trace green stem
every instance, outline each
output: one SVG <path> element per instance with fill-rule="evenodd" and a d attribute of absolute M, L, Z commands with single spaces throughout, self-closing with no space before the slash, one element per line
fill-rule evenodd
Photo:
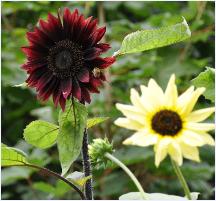
<path fill-rule="evenodd" d="M 172 165 L 175 172 L 184 190 L 184 192 L 186 196 L 189 200 L 192 200 L 189 188 L 181 171 L 178 165 L 175 161 L 171 159 Z"/>
<path fill-rule="evenodd" d="M 145 193 L 141 185 L 137 179 L 134 175 L 122 162 L 112 155 L 108 153 L 106 153 L 105 156 L 112 161 L 122 168 L 126 173 L 132 180 L 138 189 L 140 193 L 142 198 L 145 200 L 147 200 L 146 194 Z"/>

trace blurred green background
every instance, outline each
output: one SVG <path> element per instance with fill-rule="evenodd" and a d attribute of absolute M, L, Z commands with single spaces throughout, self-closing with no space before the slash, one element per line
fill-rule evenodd
<path fill-rule="evenodd" d="M 39 18 L 46 19 L 47 13 L 51 12 L 55 14 L 58 8 L 69 7 L 72 11 L 76 8 L 87 16 L 92 15 L 99 18 L 100 23 L 107 26 L 106 41 L 111 43 L 112 48 L 106 55 L 112 55 L 120 46 L 121 42 L 126 34 L 141 29 L 147 29 L 174 24 L 182 21 L 181 15 L 185 17 L 188 22 L 192 32 L 191 39 L 181 43 L 170 46 L 148 51 L 138 54 L 133 54 L 120 57 L 110 69 L 108 75 L 110 81 L 101 90 L 101 94 L 92 96 L 92 103 L 88 107 L 90 117 L 103 116 L 110 116 L 110 120 L 89 130 L 90 139 L 105 136 L 114 141 L 115 155 L 127 165 L 137 177 L 147 192 L 157 192 L 180 195 L 184 194 L 173 172 L 169 159 L 164 160 L 159 168 L 155 168 L 152 148 L 143 148 L 131 146 L 123 146 L 121 142 L 133 132 L 118 127 L 113 124 L 114 120 L 121 115 L 114 106 L 116 102 L 129 103 L 130 88 L 134 87 L 138 89 L 139 84 L 146 84 L 150 77 L 155 78 L 164 88 L 171 73 L 176 73 L 180 94 L 192 83 L 190 81 L 206 68 L 205 66 L 214 67 L 214 43 L 214 36 L 215 2 L 138 2 L 134 1 L 128 2 L 49 2 L 45 1 L 37 2 L 14 2 L 4 1 L 2 5 L 2 68 L 2 142 L 10 146 L 14 146 L 23 150 L 29 154 L 33 162 L 51 169 L 60 173 L 61 171 L 58 159 L 57 146 L 47 150 L 39 150 L 25 143 L 22 136 L 23 130 L 28 123 L 36 119 L 41 119 L 51 122 L 56 122 L 58 111 L 53 106 L 53 102 L 41 103 L 36 100 L 35 90 L 13 86 L 22 83 L 26 80 L 26 73 L 19 68 L 25 60 L 24 55 L 19 48 L 28 44 L 25 36 L 26 30 L 32 30 Z M 2 168 L 2 199 L 79 199 L 76 193 L 58 180 L 39 174 L 32 170 L 21 167 Z M 202 163 L 197 163 L 185 160 L 182 169 L 192 191 L 201 192 L 200 199 L 214 199 L 214 147 L 205 146 L 200 149 Z M 122 194 L 136 190 L 134 185 L 121 169 L 112 166 L 104 170 L 93 170 L 94 186 L 96 199 L 117 199 Z M 201 96 L 197 108 L 210 106 L 214 104 Z M 82 171 L 81 157 L 73 164 L 73 170 Z M 212 116 L 210 121 L 214 121 Z"/>

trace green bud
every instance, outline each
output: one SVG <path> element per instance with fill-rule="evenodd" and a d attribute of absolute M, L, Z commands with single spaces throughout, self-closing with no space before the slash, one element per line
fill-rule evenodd
<path fill-rule="evenodd" d="M 91 162 L 95 167 L 99 169 L 100 168 L 106 168 L 106 167 L 110 161 L 110 160 L 105 157 L 105 154 L 108 153 L 112 154 L 113 152 L 113 144 L 109 142 L 107 138 L 102 139 L 100 138 L 93 140 L 93 143 L 88 146 L 89 148 L 89 153 L 91 161 Z"/>

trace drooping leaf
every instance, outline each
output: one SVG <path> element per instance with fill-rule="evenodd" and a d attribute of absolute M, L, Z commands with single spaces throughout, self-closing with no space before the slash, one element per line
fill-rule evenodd
<path fill-rule="evenodd" d="M 26 154 L 20 150 L 19 150 L 15 148 L 4 146 L 2 147 L 1 148 L 1 166 L 9 166 L 20 165 L 20 166 L 28 164 L 26 157 Z"/>
<path fill-rule="evenodd" d="M 203 95 L 206 97 L 204 98 L 211 100 L 213 102 L 215 102 L 215 70 L 212 68 L 208 67 L 207 66 L 205 71 L 200 73 L 197 77 L 192 80 L 192 83 L 197 87 L 205 87 L 206 89 L 206 90 Z"/>
<path fill-rule="evenodd" d="M 189 200 L 185 197 L 182 197 L 178 196 L 165 194 L 161 193 L 146 193 L 146 196 L 148 200 Z M 125 194 L 119 197 L 119 200 L 142 200 L 142 198 L 140 192 L 131 192 L 126 194 Z M 195 192 L 192 192 L 191 194 L 192 200 L 197 200 L 198 198 L 199 193 Z"/>
<path fill-rule="evenodd" d="M 132 53 L 140 52 L 173 44 L 184 40 L 190 37 L 191 33 L 188 25 L 186 21 L 183 16 L 183 21 L 180 23 L 171 26 L 163 27 L 158 29 L 146 30 L 137 31 L 127 35 L 124 39 L 122 43 L 121 48 L 114 54 L 117 55 L 121 55 L 125 54 Z"/>
<path fill-rule="evenodd" d="M 110 118 L 108 117 L 94 117 L 96 118 L 91 118 L 87 120 L 87 128 L 90 128 L 107 120 L 108 119 Z"/>
<path fill-rule="evenodd" d="M 80 187 L 83 187 L 87 181 L 91 178 L 91 175 L 86 177 L 85 177 L 84 173 L 76 171 L 72 173 L 68 175 L 67 175 L 66 179 L 70 181 L 76 185 Z"/>
<path fill-rule="evenodd" d="M 74 106 L 72 106 L 72 102 L 68 101 L 66 108 L 64 112 L 60 111 L 59 116 L 59 124 L 60 128 L 59 130 L 59 134 L 57 138 L 57 144 L 59 152 L 59 156 L 62 169 L 62 175 L 65 175 L 73 162 L 79 156 L 82 145 L 83 135 L 84 130 L 86 125 L 87 115 L 87 110 L 85 106 L 75 101 L 74 102 Z"/>
<path fill-rule="evenodd" d="M 55 144 L 58 133 L 58 131 L 59 127 L 56 125 L 45 121 L 39 120 L 31 122 L 25 129 L 24 132 L 24 137 L 27 142 L 39 148 L 43 148 L 42 149 L 50 147 L 54 144 Z"/>

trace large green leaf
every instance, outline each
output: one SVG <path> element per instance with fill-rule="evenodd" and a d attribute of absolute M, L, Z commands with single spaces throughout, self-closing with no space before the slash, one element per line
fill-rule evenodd
<path fill-rule="evenodd" d="M 25 129 L 24 132 L 24 137 L 27 142 L 39 148 L 47 148 L 53 145 L 56 141 L 57 136 L 59 127 L 56 125 L 45 121 L 39 120 L 31 122 Z"/>
<path fill-rule="evenodd" d="M 28 164 L 26 157 L 26 154 L 20 150 L 19 150 L 15 148 L 5 146 L 1 146 L 1 166 L 11 166 L 18 165 L 20 166 Z"/>
<path fill-rule="evenodd" d="M 158 29 L 146 30 L 137 31 L 127 35 L 123 40 L 121 48 L 114 54 L 117 55 L 121 55 L 131 53 L 141 52 L 144 51 L 165 46 L 182 41 L 190 37 L 191 33 L 188 25 L 184 17 L 182 22 L 171 26 L 163 27 Z"/>
<path fill-rule="evenodd" d="M 205 97 L 213 102 L 215 102 L 215 70 L 212 68 L 208 67 L 207 66 L 205 71 L 200 73 L 197 77 L 192 80 L 192 83 L 197 87 L 204 87 L 206 88 L 206 92 L 205 90 L 204 95 Z"/>
<path fill-rule="evenodd" d="M 147 196 L 148 200 L 188 200 L 187 198 L 178 196 L 165 194 L 161 193 L 146 193 L 146 198 Z M 125 194 L 119 197 L 119 200 L 142 200 L 142 198 L 140 192 L 131 192 L 126 194 Z M 195 192 L 192 192 L 191 194 L 192 200 L 197 200 L 198 198 L 199 193 Z"/>
<path fill-rule="evenodd" d="M 59 152 L 59 156 L 62 169 L 62 174 L 65 175 L 73 162 L 79 156 L 82 145 L 83 135 L 84 130 L 86 125 L 87 115 L 87 110 L 85 106 L 73 100 L 74 104 L 73 106 L 69 100 L 66 106 L 65 112 L 60 111 L 59 116 L 59 124 L 60 128 L 59 130 L 59 134 L 57 138 L 57 144 Z"/>
<path fill-rule="evenodd" d="M 110 118 L 108 117 L 94 117 L 96 118 L 91 118 L 87 120 L 87 128 L 90 128 L 94 126 L 107 120 L 108 119 Z"/>

